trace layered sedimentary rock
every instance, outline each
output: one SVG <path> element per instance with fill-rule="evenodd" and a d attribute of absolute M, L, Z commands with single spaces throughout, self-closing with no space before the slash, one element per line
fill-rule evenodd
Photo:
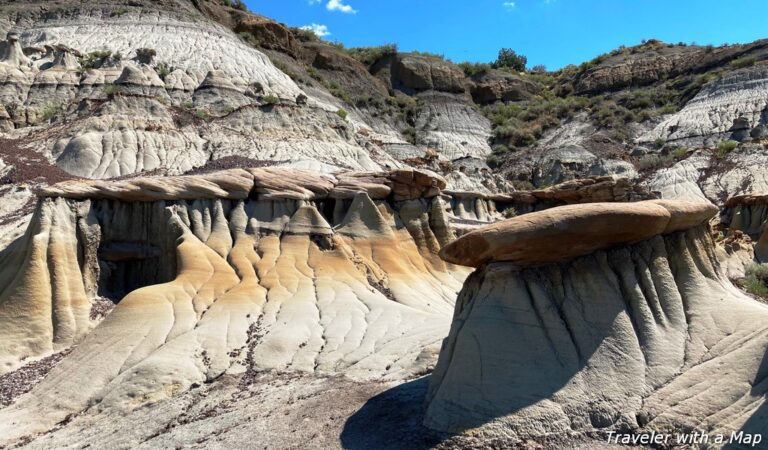
<path fill-rule="evenodd" d="M 572 180 L 542 189 L 501 193 L 494 193 L 488 190 L 482 191 L 455 190 L 462 185 L 455 184 L 444 191 L 450 198 L 452 212 L 459 219 L 484 222 L 490 222 L 514 215 L 538 211 L 562 205 L 601 202 L 624 202 L 644 200 L 654 197 L 651 193 L 633 184 L 626 178 L 611 176 Z"/>
<path fill-rule="evenodd" d="M 345 373 L 351 377 L 397 379 L 423 371 L 431 364 L 447 329 L 455 295 L 468 271 L 438 259 L 438 250 L 453 238 L 445 205 L 439 195 L 445 181 L 425 171 L 401 170 L 385 173 L 318 175 L 308 172 L 273 169 L 249 169 L 186 177 L 139 178 L 116 182 L 91 181 L 65 182 L 41 191 L 38 206 L 27 234 L 0 255 L 0 322 L 2 371 L 10 370 L 25 358 L 40 357 L 78 342 L 77 346 L 32 392 L 1 412 L 2 434 L 7 440 L 49 428 L 70 414 L 97 404 L 96 409 L 129 409 L 167 397 L 224 374 L 263 370 Z M 92 299 L 97 295 L 119 301 L 113 312 L 93 330 L 95 322 L 89 319 Z"/>
<path fill-rule="evenodd" d="M 370 141 L 371 128 L 351 118 L 345 121 L 335 113 L 342 105 L 332 97 L 321 100 L 307 95 L 286 74 L 277 69 L 263 53 L 247 45 L 229 30 L 201 18 L 191 19 L 192 11 L 187 15 L 153 2 L 152 8 L 139 14 L 139 10 L 121 8 L 107 21 L 93 15 L 91 10 L 73 5 L 52 5 L 51 13 L 41 17 L 28 11 L 21 12 L 14 30 L 2 44 L 0 55 L 0 128 L 16 139 L 15 129 L 67 120 L 66 126 L 54 128 L 51 133 L 34 133 L 25 137 L 25 145 L 42 154 L 72 175 L 90 178 L 106 178 L 156 170 L 176 175 L 230 155 L 281 164 L 287 161 L 321 163 L 335 169 L 374 170 L 401 165 Z M 26 58 L 22 45 L 31 56 Z"/>
<path fill-rule="evenodd" d="M 659 194 L 662 198 L 692 201 L 708 201 L 722 205 L 729 198 L 754 192 L 765 192 L 768 188 L 768 171 L 765 167 L 768 163 L 768 154 L 761 143 L 748 143 L 739 146 L 728 154 L 718 156 L 713 149 L 698 149 L 684 159 L 667 168 L 660 168 L 641 183 L 648 189 Z"/>
<path fill-rule="evenodd" d="M 429 95 L 422 95 L 418 98 L 427 101 L 416 119 L 416 128 L 419 132 L 418 144 L 438 150 L 440 156 L 448 160 L 453 160 L 465 157 L 475 157 L 484 158 L 492 152 L 488 143 L 491 137 L 490 128 L 490 121 L 474 108 L 468 106 L 466 100 L 449 94 L 441 93 L 433 93 Z"/>
<path fill-rule="evenodd" d="M 587 432 L 597 430 L 630 432 L 706 430 L 712 433 L 738 431 L 768 433 L 766 394 L 768 390 L 768 307 L 745 296 L 729 282 L 716 258 L 707 220 L 717 211 L 711 204 L 651 201 L 631 204 L 602 204 L 567 206 L 529 214 L 474 231 L 445 247 L 441 254 L 448 260 L 478 267 L 465 284 L 457 302 L 451 331 L 443 346 L 430 386 L 425 424 L 438 430 L 457 431 L 480 427 L 475 433 L 504 438 L 508 442 L 555 433 Z"/>
<path fill-rule="evenodd" d="M 698 94 L 679 111 L 662 122 L 640 140 L 649 142 L 659 138 L 671 141 L 715 144 L 720 141 L 735 138 L 740 141 L 747 137 L 752 129 L 766 124 L 768 117 L 766 94 L 768 90 L 768 66 L 763 64 L 733 71 L 706 84 Z"/>

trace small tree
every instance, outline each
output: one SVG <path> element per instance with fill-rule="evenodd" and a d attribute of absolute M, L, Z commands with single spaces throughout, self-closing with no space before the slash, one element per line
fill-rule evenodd
<path fill-rule="evenodd" d="M 527 57 L 523 55 L 518 55 L 513 49 L 507 48 L 503 48 L 499 51 L 497 59 L 492 65 L 495 68 L 508 68 L 520 72 L 525 70 L 527 62 Z"/>

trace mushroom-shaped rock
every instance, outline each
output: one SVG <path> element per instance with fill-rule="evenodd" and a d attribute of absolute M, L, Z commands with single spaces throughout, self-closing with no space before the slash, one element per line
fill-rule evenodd
<path fill-rule="evenodd" d="M 755 243 L 755 255 L 757 260 L 761 262 L 768 262 L 768 194 L 762 193 L 750 193 L 731 197 L 726 201 L 724 210 L 720 217 L 721 223 L 726 226 L 729 235 L 739 232 L 743 232 L 751 237 Z"/>
<path fill-rule="evenodd" d="M 634 203 L 595 203 L 563 206 L 523 215 L 487 226 L 470 232 L 443 248 L 439 254 L 446 261 L 461 265 L 477 267 L 492 261 L 509 261 L 524 265 L 563 261 L 617 245 L 644 240 L 657 235 L 685 229 L 700 224 L 714 215 L 717 210 L 712 205 L 683 202 L 662 202 L 646 201 Z"/>
<path fill-rule="evenodd" d="M 20 44 L 18 33 L 14 32 L 9 32 L 7 35 L 7 39 L 2 48 L 0 46 L 0 61 L 17 67 L 25 66 L 25 67 L 30 65 L 30 60 L 25 56 Z"/>
<path fill-rule="evenodd" d="M 80 64 L 78 62 L 72 49 L 62 45 L 58 45 L 53 48 L 54 54 L 54 59 L 49 69 L 74 71 L 79 68 Z"/>
<path fill-rule="evenodd" d="M 706 220 L 716 211 L 710 204 L 650 201 L 630 204 L 594 204 L 560 207 L 525 215 L 473 233 L 447 246 L 445 253 L 462 264 L 480 265 L 465 283 L 457 299 L 451 331 L 442 346 L 426 398 L 425 426 L 447 432 L 471 432 L 491 439 L 500 438 L 511 447 L 521 441 L 594 432 L 608 433 L 629 430 L 636 435 L 654 432 L 675 435 L 705 426 L 710 435 L 739 433 L 763 435 L 768 431 L 766 416 L 768 333 L 768 307 L 745 295 L 731 284 L 715 249 Z"/>

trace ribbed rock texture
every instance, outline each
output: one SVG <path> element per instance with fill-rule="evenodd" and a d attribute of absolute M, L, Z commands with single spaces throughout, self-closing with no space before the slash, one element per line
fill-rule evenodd
<path fill-rule="evenodd" d="M 666 119 L 654 128 L 648 135 L 640 138 L 649 141 L 659 138 L 671 141 L 694 142 L 703 143 L 707 141 L 711 144 L 725 139 L 736 138 L 743 140 L 736 132 L 746 130 L 745 138 L 753 128 L 766 124 L 768 120 L 768 102 L 765 97 L 768 90 L 768 66 L 762 64 L 731 72 L 707 84 L 682 110 Z"/>
<path fill-rule="evenodd" d="M 369 181 L 352 187 L 335 178 L 297 171 L 252 168 L 195 177 L 133 179 L 125 182 L 67 182 L 44 191 L 27 234 L 0 255 L 0 322 L 0 353 L 4 372 L 15 367 L 20 359 L 41 355 L 80 343 L 34 390 L 0 413 L 0 435 L 9 440 L 46 429 L 84 408 L 127 410 L 168 397 L 224 374 L 271 370 L 350 375 L 356 378 L 398 379 L 422 372 L 432 363 L 448 326 L 454 300 L 467 271 L 439 260 L 436 252 L 452 238 L 446 205 L 438 194 L 445 182 L 428 173 L 403 170 L 389 173 L 346 175 Z M 97 295 L 120 300 L 112 313 L 92 331 L 95 322 L 89 319 L 92 298 Z"/>
<path fill-rule="evenodd" d="M 673 220 L 657 224 L 647 219 L 638 220 L 637 230 L 647 234 L 611 242 L 612 246 L 574 257 L 564 242 L 556 262 L 527 267 L 519 256 L 483 263 L 468 279 L 457 301 L 451 332 L 444 342 L 430 385 L 425 425 L 441 430 L 456 431 L 482 427 L 474 433 L 511 442 L 551 434 L 603 430 L 647 432 L 653 430 L 675 432 L 692 429 L 726 433 L 737 431 L 765 434 L 768 430 L 766 395 L 768 391 L 768 307 L 745 296 L 728 281 L 717 260 L 707 225 L 696 225 L 714 213 L 705 203 L 699 207 L 673 202 L 647 203 L 668 211 Z M 577 216 L 571 206 L 525 215 L 542 232 L 559 228 L 566 233 Z M 583 223 L 584 228 L 614 221 L 610 207 L 602 218 L 597 215 Z M 488 241 L 496 247 L 514 244 L 511 238 Z M 563 218 L 553 221 L 543 220 L 542 214 L 556 214 L 559 209 Z M 453 246 L 469 243 L 469 236 L 460 238 Z"/>

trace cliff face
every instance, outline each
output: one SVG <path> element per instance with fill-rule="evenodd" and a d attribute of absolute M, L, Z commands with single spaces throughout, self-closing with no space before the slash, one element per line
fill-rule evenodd
<path fill-rule="evenodd" d="M 470 257 L 461 249 L 483 247 L 476 240 L 486 236 L 489 259 L 464 261 L 479 268 L 468 278 L 458 300 L 450 333 L 444 344 L 429 387 L 426 425 L 453 432 L 482 426 L 480 433 L 516 441 L 554 433 L 577 433 L 595 430 L 674 431 L 688 427 L 726 433 L 737 430 L 765 434 L 766 354 L 768 348 L 767 307 L 745 296 L 729 282 L 721 270 L 706 226 L 695 225 L 714 212 L 703 207 L 697 217 L 692 207 L 670 202 L 658 204 L 642 212 L 642 204 L 607 206 L 593 217 L 580 207 L 565 207 L 531 214 L 499 224 L 501 231 L 479 230 L 459 239 L 442 251 L 450 261 Z M 519 241 L 546 235 L 544 214 L 559 215 L 582 245 L 562 245 L 545 252 L 542 246 L 523 246 Z M 597 223 L 619 222 L 625 213 L 644 217 L 643 226 L 634 230 L 652 237 L 630 236 L 631 226 L 618 224 L 614 234 L 595 230 Z M 631 241 L 611 250 L 594 250 L 614 239 Z M 672 207 L 672 220 L 664 219 L 663 208 L 655 212 L 656 206 Z M 509 249 L 520 244 L 517 254 Z"/>
<path fill-rule="evenodd" d="M 68 415 L 97 402 L 104 410 L 133 409 L 227 374 L 269 370 L 335 374 L 344 373 L 354 378 L 400 379 L 426 370 L 433 360 L 466 270 L 440 261 L 435 253 L 452 238 L 445 204 L 439 199 L 440 179 L 406 170 L 376 177 L 336 178 L 297 172 L 257 169 L 193 177 L 141 179 L 123 183 L 64 183 L 44 192 L 27 235 L 2 254 L 3 288 L 0 292 L 3 371 L 14 368 L 20 359 L 48 354 L 78 343 L 77 347 L 31 393 L 3 411 L 6 440 L 48 429 Z M 95 294 L 120 301 L 96 330 L 89 316 Z"/>

